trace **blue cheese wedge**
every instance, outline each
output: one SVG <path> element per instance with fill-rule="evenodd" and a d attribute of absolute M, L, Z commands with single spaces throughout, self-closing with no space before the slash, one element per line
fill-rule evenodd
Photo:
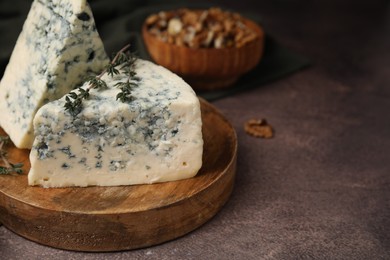
<path fill-rule="evenodd" d="M 89 98 L 83 101 L 83 108 L 77 116 L 73 116 L 64 109 L 65 98 L 48 103 L 38 111 L 34 120 L 35 140 L 30 154 L 31 168 L 28 177 L 29 184 L 46 187 L 89 186 L 110 186 L 154 183 L 178 180 L 193 177 L 199 170 L 202 164 L 203 143 L 201 114 L 199 101 L 191 87 L 179 77 L 162 67 L 147 61 L 137 60 L 135 64 L 135 70 L 140 80 L 132 92 L 133 100 L 125 103 L 115 98 L 120 91 L 114 84 L 127 80 L 127 76 L 122 73 L 113 77 L 106 75 L 102 78 L 109 87 L 103 90 L 91 89 Z"/>
<path fill-rule="evenodd" d="M 35 0 L 32 4 L 31 9 L 26 20 L 0 84 L 0 125 L 8 134 L 18 148 L 31 148 L 34 139 L 32 122 L 36 112 L 43 104 L 61 97 L 82 83 L 88 73 L 99 73 L 109 61 L 96 28 L 91 9 L 85 0 Z"/>

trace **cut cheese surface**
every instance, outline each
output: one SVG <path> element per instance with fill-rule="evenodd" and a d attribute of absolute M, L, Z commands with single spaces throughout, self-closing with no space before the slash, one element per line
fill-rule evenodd
<path fill-rule="evenodd" d="M 91 89 L 89 98 L 83 101 L 83 110 L 74 117 L 64 110 L 65 98 L 48 103 L 38 111 L 34 121 L 34 127 L 36 136 L 30 156 L 31 168 L 28 176 L 29 184 L 47 187 L 86 186 L 110 186 L 153 183 L 178 180 L 193 177 L 201 169 L 203 149 L 202 125 L 199 101 L 191 87 L 179 77 L 162 67 L 147 61 L 138 60 L 135 65 L 137 75 L 141 80 L 131 93 L 135 100 L 125 103 L 115 99 L 120 90 L 113 85 L 124 80 L 128 77 L 121 73 L 113 77 L 106 75 L 102 78 L 107 84 L 109 88 L 102 90 Z"/>
<path fill-rule="evenodd" d="M 33 132 L 32 122 L 36 112 L 43 104 L 61 97 L 83 82 L 88 73 L 99 73 L 109 61 L 96 28 L 91 9 L 85 0 L 35 0 L 32 4 L 30 11 L 18 39 L 3 77 L 0 83 L 0 125 L 7 133 L 18 148 L 31 148 L 34 137 Z"/>

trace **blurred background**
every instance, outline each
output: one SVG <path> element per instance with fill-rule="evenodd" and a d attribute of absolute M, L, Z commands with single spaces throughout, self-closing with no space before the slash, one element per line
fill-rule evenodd
<path fill-rule="evenodd" d="M 347 0 L 340 1 L 336 0 L 320 1 L 298 0 L 278 0 L 266 1 L 244 0 L 237 1 L 229 0 L 216 0 L 212 1 L 204 1 L 207 5 L 221 6 L 249 16 L 255 16 L 259 18 L 267 33 L 285 46 L 314 59 L 314 63 L 323 61 L 333 65 L 328 68 L 335 73 L 342 73 L 341 63 L 346 62 L 351 66 L 356 66 L 362 70 L 369 69 L 369 65 L 362 65 L 369 61 L 371 55 L 375 56 L 381 51 L 385 52 L 388 46 L 384 46 L 383 37 L 390 37 L 390 24 L 389 11 L 390 1 L 386 0 L 359 1 Z M 202 1 L 171 1 L 133 0 L 93 0 L 89 1 L 93 11 L 98 29 L 109 53 L 116 51 L 128 38 L 134 28 L 132 17 L 136 13 L 154 6 L 166 6 L 175 5 L 198 4 Z M 31 4 L 31 0 L 0 0 L 0 77 L 2 75 Z M 362 56 L 349 54 L 350 47 L 364 49 Z M 369 50 L 375 41 L 376 46 L 375 50 Z M 324 49 L 330 50 L 335 55 L 329 55 Z M 134 26 L 140 26 L 140 22 Z"/>
<path fill-rule="evenodd" d="M 389 163 L 390 145 L 390 122 L 388 114 L 390 108 L 390 0 L 214 0 L 204 4 L 224 7 L 252 18 L 262 24 L 267 34 L 278 46 L 310 61 L 311 66 L 262 85 L 213 102 L 237 130 L 238 142 L 237 178 L 232 196 L 221 212 L 206 225 L 182 238 L 159 246 L 129 252 L 89 255 L 46 248 L 21 238 L 4 228 L 0 227 L 0 251 L 11 257 L 41 259 L 42 255 L 79 259 L 103 259 L 108 256 L 114 259 L 390 259 L 390 167 Z M 97 26 L 108 53 L 116 51 L 129 41 L 139 43 L 139 29 L 147 12 L 172 6 L 201 5 L 199 1 L 90 0 Z M 7 63 L 30 6 L 31 0 L 0 0 L 0 78 Z M 276 135 L 272 140 L 255 139 L 245 133 L 243 126 L 247 119 L 264 117 L 275 127 Z"/>

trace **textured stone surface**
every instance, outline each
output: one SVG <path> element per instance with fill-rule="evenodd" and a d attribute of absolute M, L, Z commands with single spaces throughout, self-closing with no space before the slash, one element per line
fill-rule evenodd
<path fill-rule="evenodd" d="M 262 15 L 266 29 L 281 44 L 310 58 L 314 66 L 291 76 L 240 94 L 213 102 L 226 116 L 237 130 L 239 145 L 236 187 L 230 200 L 218 215 L 202 227 L 182 238 L 154 247 L 126 252 L 98 254 L 71 252 L 48 248 L 29 241 L 11 232 L 4 227 L 0 227 L 0 253 L 7 259 L 41 259 L 53 257 L 57 259 L 302 259 L 388 259 L 390 254 L 390 122 L 388 114 L 390 110 L 390 57 L 388 49 L 390 45 L 390 7 L 388 1 L 375 0 L 371 1 L 295 1 L 241 1 L 218 1 L 237 10 L 257 12 Z M 256 139 L 245 134 L 243 124 L 250 118 L 265 118 L 275 128 L 275 137 L 271 139 Z"/>

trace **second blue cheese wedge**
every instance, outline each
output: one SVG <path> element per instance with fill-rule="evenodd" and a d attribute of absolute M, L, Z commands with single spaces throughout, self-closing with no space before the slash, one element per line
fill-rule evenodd
<path fill-rule="evenodd" d="M 83 101 L 83 109 L 75 117 L 64 110 L 65 98 L 47 104 L 39 110 L 34 120 L 36 138 L 30 155 L 31 167 L 28 177 L 29 184 L 46 187 L 89 186 L 113 186 L 173 181 L 193 177 L 201 169 L 203 148 L 201 112 L 199 101 L 191 87 L 180 78 L 164 68 L 139 59 L 135 64 L 135 70 L 140 80 L 132 92 L 133 100 L 125 103 L 115 98 L 120 91 L 114 84 L 125 81 L 127 76 L 122 73 L 113 77 L 106 75 L 102 78 L 108 85 L 107 89 L 100 90 L 92 89 L 89 98 Z"/>
<path fill-rule="evenodd" d="M 99 73 L 109 61 L 97 31 L 91 10 L 85 0 L 35 0 L 32 4 L 29 14 L 26 20 L 0 84 L 0 126 L 7 132 L 11 139 L 18 148 L 31 148 L 34 137 L 32 122 L 36 112 L 43 104 L 61 97 L 80 84 L 89 73 Z"/>

